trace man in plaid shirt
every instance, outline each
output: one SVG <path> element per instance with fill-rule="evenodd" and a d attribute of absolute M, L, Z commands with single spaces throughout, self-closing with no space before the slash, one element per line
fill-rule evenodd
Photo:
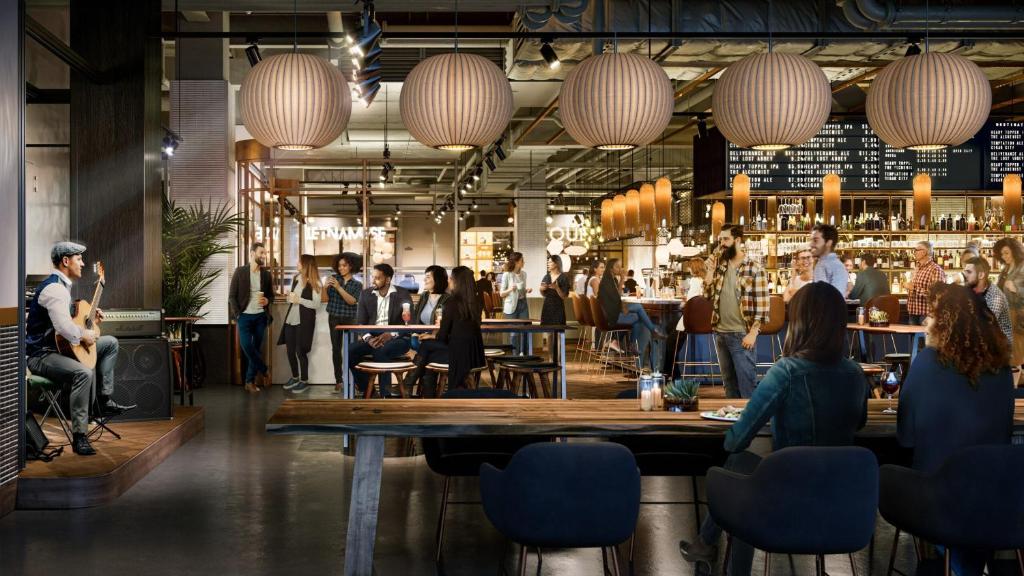
<path fill-rule="evenodd" d="M 964 273 L 965 285 L 985 300 L 986 306 L 992 313 L 998 325 L 1012 348 L 1013 336 L 1012 324 L 1010 319 L 1008 302 L 1002 291 L 990 283 L 989 278 L 991 267 L 986 259 L 979 257 L 974 257 L 964 262 Z"/>
<path fill-rule="evenodd" d="M 914 253 L 917 268 L 909 285 L 907 306 L 910 323 L 916 325 L 921 325 L 929 312 L 928 292 L 932 284 L 945 281 L 945 273 L 942 267 L 933 261 L 933 248 L 931 243 L 927 241 L 917 242 Z"/>
<path fill-rule="evenodd" d="M 705 296 L 712 304 L 712 326 L 724 384 L 728 398 L 750 398 L 756 383 L 756 341 L 762 323 L 767 322 L 769 310 L 769 295 L 765 274 L 761 265 L 750 258 L 745 250 L 743 227 L 736 225 L 724 225 L 719 235 L 719 245 L 710 259 L 705 280 Z"/>

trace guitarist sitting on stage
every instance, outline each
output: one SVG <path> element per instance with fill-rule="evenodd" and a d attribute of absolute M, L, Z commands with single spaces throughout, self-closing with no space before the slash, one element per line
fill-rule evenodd
<path fill-rule="evenodd" d="M 74 303 L 70 291 L 73 281 L 81 279 L 84 263 L 82 256 L 87 247 L 71 242 L 59 242 L 52 248 L 51 255 L 54 272 L 37 286 L 29 308 L 26 332 L 27 365 L 33 373 L 58 383 L 70 384 L 70 417 L 73 435 L 72 448 L 76 454 L 85 456 L 96 454 L 87 437 L 90 404 L 96 389 L 96 373 L 100 378 L 98 405 L 104 416 L 116 415 L 134 407 L 118 405 L 111 397 L 114 387 L 114 372 L 118 350 L 118 340 L 111 336 L 98 337 L 95 331 L 79 327 L 72 320 Z M 95 371 L 57 351 L 55 334 L 59 334 L 72 345 L 96 345 L 97 363 Z M 97 321 L 102 320 L 102 311 L 96 310 Z"/>

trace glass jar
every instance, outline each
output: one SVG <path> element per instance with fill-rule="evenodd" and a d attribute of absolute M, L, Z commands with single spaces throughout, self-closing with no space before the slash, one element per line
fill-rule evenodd
<path fill-rule="evenodd" d="M 665 387 L 665 376 L 659 372 L 655 372 L 651 375 L 652 379 L 652 384 L 654 409 L 658 410 L 663 409 L 663 394 Z"/>
<path fill-rule="evenodd" d="M 653 410 L 655 406 L 654 393 L 654 380 L 650 374 L 646 373 L 642 373 L 638 378 L 637 389 L 637 394 L 640 410 L 645 412 Z"/>

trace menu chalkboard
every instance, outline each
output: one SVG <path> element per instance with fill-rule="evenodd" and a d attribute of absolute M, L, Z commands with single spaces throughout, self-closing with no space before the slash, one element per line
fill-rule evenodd
<path fill-rule="evenodd" d="M 933 189 L 965 190 L 982 188 L 983 143 L 986 131 L 958 147 L 922 152 L 893 148 L 880 140 L 871 129 L 865 118 L 829 121 L 816 136 L 803 145 L 780 151 L 772 152 L 742 149 L 728 142 L 726 157 L 726 175 L 728 183 L 739 172 L 750 175 L 752 188 L 766 190 L 797 190 L 820 189 L 822 177 L 829 173 L 837 173 L 841 178 L 845 190 L 891 190 L 910 189 L 913 177 L 920 171 L 931 174 Z M 1020 164 L 1021 150 L 1007 152 Z M 1014 144 L 1020 148 L 1022 140 L 1018 137 Z"/>
<path fill-rule="evenodd" d="M 1024 122 L 1017 122 L 997 120 L 989 123 L 986 130 L 988 149 L 988 153 L 985 164 L 985 188 L 996 189 L 1001 189 L 1003 176 L 1008 173 L 1014 173 L 1021 174 L 1024 169 Z"/>

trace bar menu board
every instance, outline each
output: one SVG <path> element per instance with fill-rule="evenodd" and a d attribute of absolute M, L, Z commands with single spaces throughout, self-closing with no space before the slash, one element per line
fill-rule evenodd
<path fill-rule="evenodd" d="M 822 177 L 829 173 L 839 174 L 845 190 L 891 190 L 910 189 L 913 176 L 920 172 L 931 174 L 933 189 L 966 190 L 990 187 L 988 171 L 981 169 L 989 156 L 986 146 L 991 126 L 993 151 L 992 175 L 998 174 L 1000 182 L 1002 171 L 996 171 L 995 150 L 997 139 L 1001 154 L 998 167 L 1015 165 L 1019 171 L 1024 145 L 1021 138 L 1021 123 L 1014 123 L 997 131 L 998 122 L 989 124 L 974 138 L 957 147 L 921 152 L 894 148 L 881 141 L 871 129 L 866 119 L 859 118 L 827 122 L 819 134 L 803 145 L 778 152 L 747 150 L 727 143 L 726 162 L 727 187 L 736 174 L 742 172 L 750 175 L 752 188 L 768 190 L 795 190 L 820 189 Z"/>
<path fill-rule="evenodd" d="M 1024 122 L 1017 122 L 997 120 L 989 123 L 986 127 L 988 151 L 985 174 L 986 188 L 1001 189 L 1003 176 L 1008 173 L 1014 173 L 1021 174 L 1024 169 Z"/>

